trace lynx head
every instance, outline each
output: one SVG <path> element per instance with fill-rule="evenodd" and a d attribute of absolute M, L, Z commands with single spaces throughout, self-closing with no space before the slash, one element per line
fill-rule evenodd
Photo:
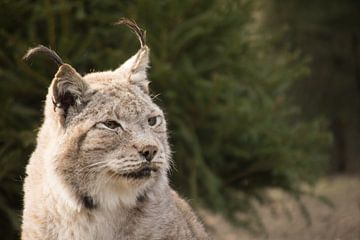
<path fill-rule="evenodd" d="M 45 47 L 41 46 L 29 50 L 25 58 L 37 53 L 44 53 L 55 61 L 60 66 L 49 88 L 45 108 L 45 121 L 38 138 L 38 145 L 42 145 L 45 150 L 44 159 L 50 179 L 55 177 L 54 187 L 65 189 L 69 202 L 73 201 L 85 208 L 112 207 L 121 204 L 132 204 L 140 197 L 144 196 L 149 189 L 159 187 L 163 184 L 167 184 L 167 171 L 169 167 L 170 151 L 167 138 L 166 122 L 162 111 L 152 100 L 149 94 L 148 83 L 146 71 L 149 63 L 149 49 L 145 42 L 145 32 L 136 25 L 133 21 L 122 19 L 117 23 L 125 24 L 138 35 L 141 45 L 140 50 L 119 67 L 112 71 L 92 73 L 82 76 L 71 66 L 64 63 L 55 52 Z"/>

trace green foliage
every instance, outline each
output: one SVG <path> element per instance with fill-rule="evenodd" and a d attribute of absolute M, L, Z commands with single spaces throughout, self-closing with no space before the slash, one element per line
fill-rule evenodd
<path fill-rule="evenodd" d="M 0 48 L 0 98 L 2 102 L 0 140 L 1 167 L 0 176 L 0 218 L 1 230 L 6 239 L 16 236 L 21 206 L 21 181 L 19 177 L 24 175 L 24 167 L 35 143 L 35 130 L 41 122 L 41 110 L 47 87 L 56 69 L 51 64 L 39 59 L 32 60 L 30 66 L 20 60 L 28 47 L 40 44 L 54 48 L 65 61 L 71 64 L 80 72 L 98 71 L 114 68 L 137 50 L 138 46 L 136 39 L 127 29 L 111 25 L 119 18 L 125 16 L 134 19 L 147 30 L 148 43 L 152 51 L 150 76 L 153 92 L 162 94 L 156 100 L 164 107 L 169 123 L 171 141 L 173 145 L 175 166 L 172 172 L 172 185 L 186 196 L 192 204 L 219 211 L 235 220 L 235 210 L 245 213 L 247 217 L 239 222 L 248 228 L 257 229 L 262 226 L 253 206 L 254 199 L 264 203 L 267 197 L 260 191 L 267 187 L 279 187 L 296 196 L 300 193 L 299 186 L 303 182 L 312 183 L 322 171 L 326 157 L 325 152 L 329 139 L 321 121 L 304 122 L 299 120 L 300 111 L 287 100 L 287 91 L 293 81 L 308 74 L 307 66 L 296 53 L 292 53 L 283 48 L 274 48 L 275 43 L 269 36 L 259 32 L 252 17 L 254 10 L 251 1 L 228 1 L 224 0 L 200 1 L 185 0 L 181 1 L 164 0 L 156 2 L 148 0 L 128 1 L 44 1 L 3 1 L 0 7 L 0 40 L 2 44 Z"/>
<path fill-rule="evenodd" d="M 268 6 L 266 24 L 269 29 L 278 28 L 284 31 L 282 42 L 292 48 L 302 49 L 302 55 L 306 55 L 310 59 L 309 66 L 312 74 L 293 85 L 292 90 L 292 95 L 296 101 L 302 108 L 306 117 L 317 117 L 321 115 L 326 116 L 335 141 L 332 147 L 332 167 L 334 171 L 345 171 L 355 173 L 360 172 L 360 150 L 359 146 L 360 142 L 360 64 L 360 30 L 359 26 L 360 18 L 360 1 L 356 0 L 299 0 L 287 1 L 274 0 L 266 2 Z"/>
<path fill-rule="evenodd" d="M 325 114 L 331 118 L 335 116 L 340 116 L 340 118 L 354 118 L 358 119 L 359 98 L 360 86 L 358 71 L 359 52 L 358 48 L 360 35 L 359 24 L 360 17 L 359 12 L 360 6 L 360 2 L 356 0 L 346 0 L 342 1 L 332 0 L 299 0 L 289 1 L 285 3 L 279 0 L 273 0 L 268 12 L 268 27 L 272 27 L 276 26 L 284 29 L 284 40 L 293 48 L 301 48 L 304 54 L 310 56 L 312 60 L 310 64 L 312 71 L 311 76 L 304 81 L 298 83 L 294 92 L 299 95 L 298 99 L 306 111 L 313 115 Z"/>

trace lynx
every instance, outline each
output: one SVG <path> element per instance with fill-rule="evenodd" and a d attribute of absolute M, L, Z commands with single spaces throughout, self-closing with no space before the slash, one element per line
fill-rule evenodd
<path fill-rule="evenodd" d="M 139 38 L 141 45 L 140 50 L 119 67 L 112 71 L 90 73 L 82 76 L 70 65 L 65 63 L 54 51 L 41 45 L 28 51 L 24 58 L 28 59 L 35 54 L 44 54 L 52 59 L 59 68 L 49 88 L 45 103 L 44 120 L 37 137 L 37 145 L 26 168 L 24 207 L 21 238 L 25 240 L 56 239 L 70 240 L 153 239 L 208 239 L 208 235 L 190 207 L 169 185 L 167 175 L 170 167 L 171 153 L 168 142 L 166 122 L 162 110 L 153 102 L 149 92 L 147 76 L 147 70 L 149 63 L 149 50 L 145 40 L 145 31 L 138 27 L 134 21 L 122 18 L 118 23 L 127 25 Z"/>

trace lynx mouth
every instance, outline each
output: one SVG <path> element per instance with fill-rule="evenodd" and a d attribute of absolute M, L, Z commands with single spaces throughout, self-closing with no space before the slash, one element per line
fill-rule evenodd
<path fill-rule="evenodd" d="M 130 178 L 138 179 L 142 178 L 146 178 L 150 177 L 152 172 L 157 172 L 157 169 L 153 167 L 145 167 L 141 169 L 131 172 L 119 174 L 121 177 Z"/>

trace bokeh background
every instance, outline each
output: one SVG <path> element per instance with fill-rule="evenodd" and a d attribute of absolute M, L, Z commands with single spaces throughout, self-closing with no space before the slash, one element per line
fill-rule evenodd
<path fill-rule="evenodd" d="M 81 73 L 114 69 L 139 49 L 136 38 L 128 29 L 111 24 L 121 17 L 133 18 L 147 31 L 148 44 L 151 49 L 151 64 L 150 75 L 152 94 L 157 95 L 156 102 L 163 107 L 168 119 L 175 164 L 171 174 L 171 184 L 198 210 L 211 233 L 218 239 L 355 239 L 360 239 L 360 102 L 360 0 L 180 0 L 134 0 L 25 1 L 0 0 L 0 233 L 1 239 L 18 239 L 22 206 L 22 188 L 25 166 L 35 145 L 36 134 L 42 120 L 43 105 L 48 86 L 56 70 L 54 63 L 39 57 L 27 63 L 20 60 L 28 48 L 41 44 L 50 47 Z M 329 231 L 334 224 L 340 224 L 338 231 Z M 347 205 L 351 210 L 341 208 Z M 344 215 L 336 215 L 340 210 Z"/>

